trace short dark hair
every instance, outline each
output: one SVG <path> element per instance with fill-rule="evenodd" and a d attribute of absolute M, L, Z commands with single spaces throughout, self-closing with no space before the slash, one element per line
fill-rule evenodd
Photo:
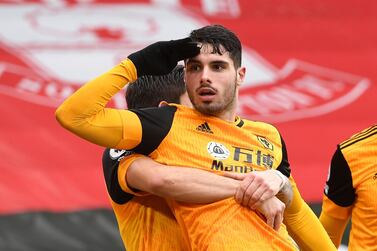
<path fill-rule="evenodd" d="M 230 58 L 233 60 L 235 68 L 241 67 L 242 50 L 242 46 L 240 41 L 236 34 L 228 29 L 221 25 L 213 24 L 215 25 L 210 25 L 194 30 L 190 34 L 190 38 L 195 42 L 199 42 L 205 44 L 211 44 L 213 47 L 213 53 L 217 53 L 221 55 L 222 54 L 220 48 L 221 44 L 230 54 Z"/>
<path fill-rule="evenodd" d="M 128 85 L 125 95 L 128 109 L 135 109 L 151 107 L 157 107 L 161 101 L 165 101 L 169 103 L 175 103 L 179 104 L 181 95 L 185 93 L 186 91 L 183 74 L 183 65 L 177 65 L 169 74 L 157 76 L 144 76 L 140 77 L 136 80 Z"/>

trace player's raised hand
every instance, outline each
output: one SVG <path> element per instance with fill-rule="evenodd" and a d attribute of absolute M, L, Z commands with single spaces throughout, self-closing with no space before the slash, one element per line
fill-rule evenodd
<path fill-rule="evenodd" d="M 197 43 L 194 42 L 189 38 L 174 40 L 157 42 L 150 45 L 139 51 L 132 53 L 128 57 L 134 64 L 137 70 L 137 76 L 139 77 L 145 75 L 164 75 L 170 73 L 180 60 L 183 60 L 188 58 L 193 57 L 200 53 L 200 48 Z"/>

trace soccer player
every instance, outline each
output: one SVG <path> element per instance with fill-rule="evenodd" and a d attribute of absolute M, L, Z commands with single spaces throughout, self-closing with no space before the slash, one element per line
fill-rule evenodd
<path fill-rule="evenodd" d="M 245 173 L 254 170 L 276 169 L 288 176 L 290 171 L 284 142 L 276 128 L 265 123 L 241 119 L 235 114 L 239 87 L 242 83 L 245 75 L 245 68 L 241 66 L 241 44 L 237 37 L 230 31 L 221 26 L 215 25 L 201 28 L 192 32 L 189 39 L 177 40 L 155 43 L 138 52 L 132 54 L 118 66 L 83 86 L 60 106 L 56 114 L 59 121 L 63 126 L 83 138 L 100 145 L 130 150 L 147 155 L 159 163 L 176 166 L 202 167 L 211 172 L 222 171 Z M 192 250 L 296 250 L 287 235 L 284 225 L 277 231 L 267 225 L 262 216 L 256 212 L 240 205 L 231 198 L 204 205 L 185 203 L 167 198 L 168 203 L 184 233 L 185 241 Z M 159 109 L 133 110 L 117 110 L 103 108 L 113 95 L 129 82 L 135 80 L 137 76 L 166 74 L 182 59 L 185 59 L 185 80 L 188 93 L 195 109 L 191 109 L 180 105 L 170 105 Z M 266 201 L 277 201 L 274 196 Z"/>
<path fill-rule="evenodd" d="M 327 181 L 325 186 L 320 220 L 334 243 L 338 248 L 346 226 L 350 218 L 352 218 L 352 225 L 350 235 L 348 250 L 377 250 L 377 124 L 356 134 L 339 144 L 332 158 Z"/>
<path fill-rule="evenodd" d="M 116 187 L 120 187 L 126 192 L 129 186 L 144 191 L 148 191 L 152 194 L 192 203 L 210 203 L 235 195 L 236 202 L 251 206 L 252 201 L 263 200 L 261 195 L 263 188 L 271 190 L 271 194 L 264 193 L 266 195 L 276 194 L 283 185 L 283 181 L 276 177 L 275 173 L 268 173 L 270 179 L 267 184 L 258 179 L 264 173 L 260 172 L 248 173 L 256 175 L 251 184 L 259 186 L 260 194 L 254 192 L 252 197 L 247 198 L 247 193 L 243 193 L 250 184 L 245 185 L 242 192 L 240 183 L 206 172 L 190 168 L 166 167 L 155 162 L 150 159 L 135 155 L 125 158 L 126 154 L 131 152 L 113 150 L 117 156 L 111 156 L 108 148 L 104 155 L 104 171 L 107 177 L 106 182 L 110 193 L 113 186 L 114 196 L 123 197 L 130 199 L 135 190 L 124 193 Z M 168 103 L 180 103 L 191 107 L 183 81 L 183 66 L 178 66 L 170 74 L 162 76 L 146 76 L 139 78 L 127 87 L 126 98 L 128 108 L 133 109 L 158 106 L 162 99 Z M 291 235 L 300 247 L 301 250 L 328 250 L 335 249 L 318 219 L 302 198 L 291 175 L 290 180 L 294 194 L 291 204 L 284 210 L 284 221 Z M 137 217 L 129 217 L 130 213 L 124 213 L 130 205 L 136 199 L 139 206 L 143 206 L 142 202 L 144 197 L 149 200 L 153 199 L 160 205 L 166 205 L 165 201 L 157 197 L 145 196 L 140 198 L 135 197 L 128 203 L 112 203 L 120 226 L 123 240 L 128 244 L 130 238 L 136 239 L 137 247 L 142 247 L 147 250 L 168 250 L 170 245 L 175 245 L 178 251 L 180 236 L 174 237 L 173 233 L 164 233 L 164 229 L 175 229 L 177 225 L 175 217 L 169 228 L 154 228 L 149 222 L 140 222 L 144 227 L 139 226 L 137 222 Z M 256 209 L 267 218 L 267 223 L 272 227 L 278 229 L 280 225 L 278 208 L 268 209 L 260 207 Z M 225 176 L 240 180 L 244 180 L 252 177 L 251 175 L 223 172 Z M 165 215 L 173 215 L 167 211 L 162 216 L 142 217 L 143 220 L 153 218 L 153 224 L 164 219 Z M 128 228 L 131 224 L 127 224 L 129 219 L 133 220 L 144 232 L 139 233 L 134 229 Z M 153 235 L 156 229 L 159 235 L 170 236 L 160 243 L 152 240 L 160 238 Z M 154 209 L 150 207 L 143 212 L 152 215 Z M 135 245 L 128 245 L 129 250 L 135 250 Z M 171 216 L 164 224 L 168 224 L 173 220 Z M 210 189 L 213 187 L 220 187 L 221 189 Z M 128 170 L 127 174 L 122 170 Z"/>
<path fill-rule="evenodd" d="M 107 188 L 118 224 L 122 239 L 127 250 L 187 250 L 179 226 L 170 210 L 162 198 L 155 196 L 133 196 L 133 192 L 127 193 L 124 189 L 126 180 L 127 174 L 123 174 L 123 165 L 118 165 L 123 158 L 139 159 L 129 155 L 130 151 L 111 149 L 106 149 L 103 155 L 103 169 Z M 147 160 L 137 161 L 133 166 L 140 166 L 141 170 L 149 169 L 155 173 L 143 176 L 148 176 L 147 189 L 152 188 L 153 192 L 187 202 L 200 203 L 209 203 L 230 197 L 234 195 L 240 182 L 204 171 L 191 168 L 164 167 L 155 162 L 151 163 Z M 137 109 L 156 106 L 171 103 L 179 103 L 187 106 L 191 106 L 185 87 L 183 79 L 183 66 L 179 65 L 170 73 L 162 76 L 144 76 L 129 84 L 126 91 L 126 100 L 128 109 Z M 278 228 L 282 220 L 274 218 L 281 215 L 276 212 L 259 207 L 259 211 L 263 213 L 272 227 Z M 157 183 L 149 180 L 155 180 L 158 175 L 168 176 L 178 181 L 176 185 Z M 282 187 L 284 181 L 270 172 L 270 178 L 276 178 L 271 183 Z M 222 190 L 210 191 L 211 187 L 222 185 Z"/>

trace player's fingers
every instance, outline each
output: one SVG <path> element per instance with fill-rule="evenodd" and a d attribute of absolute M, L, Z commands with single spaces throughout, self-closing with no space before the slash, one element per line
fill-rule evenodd
<path fill-rule="evenodd" d="M 236 191 L 235 198 L 236 202 L 240 204 L 242 204 L 244 199 L 245 193 L 245 191 L 249 188 L 247 187 L 251 184 L 251 180 L 249 178 L 245 178 L 240 184 Z"/>
<path fill-rule="evenodd" d="M 274 196 L 275 196 L 274 190 L 267 186 L 263 186 L 263 191 L 259 199 L 259 201 L 264 201 L 273 197 Z"/>
<path fill-rule="evenodd" d="M 256 185 L 257 184 L 253 183 L 253 177 L 249 177 L 248 175 L 242 182 L 243 185 L 242 188 L 243 195 L 242 196 L 243 198 L 241 204 L 244 206 L 248 206 L 249 201 L 252 194 L 256 189 L 255 187 Z"/>
<path fill-rule="evenodd" d="M 245 192 L 243 201 L 243 205 L 248 206 L 249 206 L 251 202 L 252 206 L 254 204 L 259 200 L 260 195 L 258 193 L 256 196 L 254 195 L 256 191 L 258 191 L 261 184 L 260 183 L 252 182 L 251 182 L 249 186 Z"/>
<path fill-rule="evenodd" d="M 266 217 L 267 221 L 267 225 L 268 225 L 272 228 L 274 228 L 275 220 L 275 216 L 272 216 L 270 215 Z"/>
<path fill-rule="evenodd" d="M 246 174 L 239 173 L 229 172 L 225 172 L 222 174 L 226 177 L 238 180 L 243 180 L 246 176 Z"/>
<path fill-rule="evenodd" d="M 274 218 L 274 224 L 273 226 L 274 230 L 278 231 L 282 223 L 283 219 L 283 214 L 281 213 L 277 213 Z"/>
<path fill-rule="evenodd" d="M 248 189 L 248 192 L 250 189 L 250 198 L 248 202 L 248 206 L 252 209 L 255 209 L 257 205 L 257 203 L 260 203 L 264 201 L 261 199 L 264 194 L 266 190 L 264 186 L 262 185 L 258 186 L 260 187 L 255 188 L 255 191 L 251 194 L 251 190 L 254 189 L 252 186 L 254 184 L 251 184 Z"/>
<path fill-rule="evenodd" d="M 236 191 L 235 198 L 236 202 L 240 204 L 244 203 L 243 202 L 245 193 L 248 188 L 248 187 L 251 183 L 253 178 L 247 176 L 240 184 Z"/>
<path fill-rule="evenodd" d="M 236 202 L 240 204 L 242 203 L 243 198 L 243 194 L 244 194 L 241 189 L 241 187 L 238 187 L 236 190 L 235 196 L 234 197 Z"/>

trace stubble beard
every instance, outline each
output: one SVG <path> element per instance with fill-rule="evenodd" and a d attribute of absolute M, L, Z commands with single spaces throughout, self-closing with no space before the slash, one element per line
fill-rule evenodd
<path fill-rule="evenodd" d="M 199 103 L 195 102 L 194 98 L 194 94 L 190 92 L 188 92 L 189 96 L 194 108 L 201 113 L 207 115 L 216 116 L 222 114 L 232 108 L 235 102 L 236 91 L 237 87 L 236 83 L 234 81 L 233 89 L 232 87 L 230 91 L 226 90 L 222 100 L 217 102 L 205 102 Z"/>

